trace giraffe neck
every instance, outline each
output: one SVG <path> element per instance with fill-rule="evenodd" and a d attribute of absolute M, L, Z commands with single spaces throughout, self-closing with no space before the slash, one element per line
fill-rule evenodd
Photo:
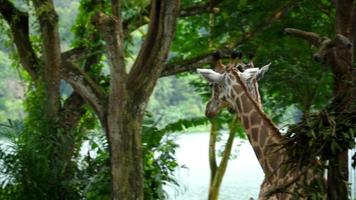
<path fill-rule="evenodd" d="M 284 155 L 279 153 L 271 155 L 271 151 L 273 151 L 273 147 L 277 145 L 281 142 L 282 138 L 278 129 L 262 110 L 260 105 L 251 95 L 248 91 L 247 87 L 239 77 L 237 72 L 233 71 L 236 81 L 240 84 L 233 85 L 232 90 L 236 95 L 233 103 L 236 109 L 240 114 L 240 118 L 243 125 L 247 132 L 248 138 L 263 169 L 265 174 L 269 174 L 279 168 L 282 161 Z"/>

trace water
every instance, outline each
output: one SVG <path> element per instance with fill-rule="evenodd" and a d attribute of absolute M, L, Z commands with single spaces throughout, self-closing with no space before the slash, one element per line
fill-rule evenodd
<path fill-rule="evenodd" d="M 169 191 L 170 200 L 207 200 L 210 172 L 208 160 L 208 153 L 209 133 L 195 133 L 193 134 L 183 134 L 179 135 L 176 141 L 180 145 L 176 153 L 177 159 L 180 165 L 185 165 L 188 169 L 181 169 L 176 172 L 177 178 L 182 187 L 179 190 L 170 188 L 166 189 Z M 229 161 L 227 169 L 220 190 L 219 200 L 247 200 L 251 197 L 256 198 L 258 195 L 260 185 L 264 175 L 250 144 L 248 142 L 235 139 L 233 152 L 238 150 L 237 158 Z"/>

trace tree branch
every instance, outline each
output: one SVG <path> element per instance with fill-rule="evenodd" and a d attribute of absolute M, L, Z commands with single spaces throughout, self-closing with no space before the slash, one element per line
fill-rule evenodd
<path fill-rule="evenodd" d="M 66 130 L 71 130 L 76 126 L 79 121 L 81 117 L 84 113 L 84 109 L 82 107 L 84 103 L 83 99 L 78 93 L 74 92 L 65 100 L 64 105 L 61 111 L 61 123 L 62 121 L 64 127 L 66 127 Z"/>
<path fill-rule="evenodd" d="M 36 72 L 40 62 L 34 50 L 30 41 L 29 34 L 29 19 L 28 14 L 17 9 L 10 1 L 6 0 L 0 0 L 0 12 L 1 14 L 9 25 L 11 29 L 12 34 L 19 56 L 20 61 L 22 65 L 32 78 L 33 79 L 37 79 Z"/>
<path fill-rule="evenodd" d="M 218 130 L 218 126 L 217 121 L 211 120 L 213 121 L 210 121 L 211 126 L 210 130 L 209 145 L 209 157 L 210 175 L 211 173 L 210 182 L 210 187 L 212 186 L 214 181 L 217 169 L 218 168 L 217 164 L 216 155 L 216 145 Z"/>
<path fill-rule="evenodd" d="M 180 17 L 185 17 L 197 15 L 204 13 L 215 13 L 215 14 L 219 12 L 219 9 L 214 7 L 216 6 L 225 0 L 216 0 L 212 1 L 196 3 L 196 5 L 194 5 L 180 9 Z"/>
<path fill-rule="evenodd" d="M 103 105 L 105 102 L 105 94 L 101 89 L 86 73 L 73 63 L 77 60 L 82 59 L 86 53 L 85 48 L 74 48 L 61 54 L 62 60 L 63 60 L 61 68 L 61 77 L 71 85 L 85 100 L 88 104 L 92 106 L 100 117 L 103 113 Z M 34 80 L 38 77 L 37 72 L 39 66 L 40 60 L 45 58 L 38 58 L 33 48 L 29 38 L 28 19 L 27 13 L 19 11 L 12 3 L 6 0 L 0 0 L 0 12 L 6 21 L 10 26 L 21 64 Z M 68 98 L 68 104 L 72 104 L 69 100 L 73 98 Z"/>
<path fill-rule="evenodd" d="M 352 48 L 353 45 L 351 41 L 346 37 L 340 34 L 338 34 L 332 39 L 326 37 L 322 38 L 317 34 L 312 32 L 307 32 L 302 30 L 290 28 L 286 28 L 285 31 L 288 35 L 294 36 L 306 40 L 311 44 L 317 47 L 319 49 L 318 50 L 313 56 L 316 61 L 325 63 L 324 62 L 326 61 L 326 57 L 331 51 L 334 47 L 338 47 L 342 49 L 348 49 Z"/>
<path fill-rule="evenodd" d="M 99 12 L 94 18 L 94 22 L 96 26 L 100 30 L 103 37 L 106 42 L 107 54 L 109 59 L 110 67 L 110 86 L 107 109 L 107 125 L 110 130 L 119 130 L 118 123 L 120 119 L 119 115 L 120 111 L 124 110 L 126 105 L 125 102 L 126 102 L 124 98 L 127 96 L 126 83 L 127 76 L 125 68 L 124 51 L 124 47 L 121 36 L 121 24 L 120 17 L 110 16 L 105 15 Z M 110 136 L 111 138 L 115 136 Z"/>
<path fill-rule="evenodd" d="M 306 40 L 311 44 L 317 47 L 319 47 L 322 41 L 321 37 L 317 34 L 313 32 L 308 32 L 297 29 L 289 28 L 284 29 L 284 31 L 289 35 L 293 36 Z"/>
<path fill-rule="evenodd" d="M 211 52 L 213 53 L 209 53 L 197 56 L 189 59 L 177 61 L 172 63 L 169 63 L 165 65 L 164 69 L 161 74 L 161 77 L 173 75 L 185 72 L 192 71 L 196 69 L 204 66 L 208 64 L 210 64 L 214 62 L 214 58 L 213 54 L 215 53 Z"/>
<path fill-rule="evenodd" d="M 121 42 L 120 42 L 122 45 L 124 37 L 123 36 L 122 19 L 121 13 L 122 5 L 122 1 L 120 0 L 111 0 L 112 8 L 112 14 L 115 18 L 116 24 L 116 31 L 119 33 Z"/>
<path fill-rule="evenodd" d="M 295 1 L 291 1 L 286 4 L 273 11 L 271 15 L 268 17 L 261 23 L 257 25 L 249 31 L 244 33 L 238 40 L 231 45 L 231 49 L 226 49 L 225 44 L 221 45 L 221 47 L 213 52 L 208 53 L 191 58 L 166 64 L 164 69 L 162 72 L 161 76 L 167 76 L 185 72 L 192 71 L 200 67 L 210 64 L 214 61 L 213 56 L 214 52 L 219 51 L 223 52 L 223 57 L 228 57 L 231 53 L 233 48 L 247 42 L 249 40 L 256 34 L 262 31 L 269 26 L 283 17 L 283 13 L 287 12 L 295 6 Z"/>
<path fill-rule="evenodd" d="M 218 167 L 217 168 L 213 183 L 213 187 L 219 188 L 222 182 L 223 176 L 224 178 L 225 173 L 228 163 L 231 153 L 233 143 L 235 135 L 235 128 L 232 126 L 236 126 L 237 122 L 237 118 L 234 118 L 230 125 L 229 130 L 230 128 L 229 133 L 228 139 L 226 142 L 225 147 L 223 153 L 223 155 Z"/>
<path fill-rule="evenodd" d="M 148 23 L 148 20 L 143 19 L 149 15 L 150 5 L 148 5 L 139 13 L 123 21 L 123 27 L 124 35 L 127 35 L 133 31 L 144 25 Z"/>
<path fill-rule="evenodd" d="M 104 92 L 99 85 L 98 85 L 78 66 L 72 61 L 64 56 L 63 57 L 63 66 L 65 66 L 61 68 L 61 77 L 72 86 L 75 91 L 91 106 L 99 117 L 103 117 L 104 113 L 106 112 L 105 109 L 106 96 Z"/>
<path fill-rule="evenodd" d="M 143 102 L 148 98 L 152 91 L 155 83 L 163 69 L 175 31 L 175 26 L 177 21 L 179 10 L 179 0 L 153 0 L 152 4 L 150 22 L 147 35 L 129 75 L 129 89 L 132 99 L 136 100 L 139 102 Z"/>

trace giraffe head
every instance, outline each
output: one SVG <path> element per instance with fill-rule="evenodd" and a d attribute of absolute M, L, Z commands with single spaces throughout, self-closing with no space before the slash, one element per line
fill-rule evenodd
<path fill-rule="evenodd" d="M 269 64 L 262 67 L 261 69 L 257 68 L 250 68 L 245 64 L 241 61 L 242 54 L 238 53 L 233 53 L 230 61 L 227 66 L 223 65 L 218 56 L 214 55 L 217 60 L 215 70 L 207 69 L 197 69 L 198 74 L 199 73 L 208 81 L 213 84 L 212 93 L 212 97 L 208 102 L 206 108 L 205 113 L 207 117 L 212 118 L 216 116 L 223 108 L 227 107 L 233 110 L 238 113 L 242 111 L 236 103 L 237 97 L 239 96 L 238 92 L 236 93 L 235 91 L 242 91 L 244 86 L 253 98 L 258 102 L 260 102 L 259 98 L 258 87 L 257 81 L 261 79 L 269 68 Z M 252 60 L 250 60 L 248 65 L 253 66 Z"/>

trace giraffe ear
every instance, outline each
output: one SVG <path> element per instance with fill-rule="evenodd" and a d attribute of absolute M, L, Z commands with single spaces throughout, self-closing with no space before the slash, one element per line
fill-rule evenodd
<path fill-rule="evenodd" d="M 257 80 L 259 80 L 263 78 L 265 73 L 269 70 L 269 66 L 272 64 L 270 63 L 266 65 L 261 68 L 257 74 Z"/>
<path fill-rule="evenodd" d="M 210 69 L 197 69 L 197 72 L 201 74 L 206 80 L 212 83 L 218 83 L 222 82 L 223 78 L 223 75 L 214 71 Z"/>

